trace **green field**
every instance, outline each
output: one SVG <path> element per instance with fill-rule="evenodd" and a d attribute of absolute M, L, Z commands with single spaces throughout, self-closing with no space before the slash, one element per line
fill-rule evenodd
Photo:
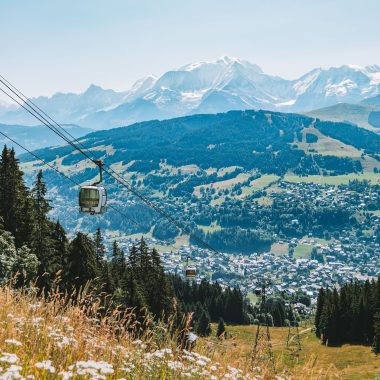
<path fill-rule="evenodd" d="M 359 180 L 367 180 L 374 184 L 380 184 L 380 173 L 369 173 L 357 174 L 353 173 L 351 174 L 342 175 L 334 176 L 329 176 L 313 175 L 305 177 L 301 177 L 296 175 L 285 175 L 284 180 L 290 182 L 297 183 L 301 182 L 302 183 L 312 183 L 332 185 L 348 184 L 350 180 L 351 181 L 356 179 Z"/>
<path fill-rule="evenodd" d="M 299 244 L 295 247 L 294 252 L 294 258 L 298 259 L 299 258 L 310 258 L 310 254 L 312 250 L 313 247 L 310 245 L 303 244 Z"/>
<path fill-rule="evenodd" d="M 198 228 L 202 229 L 205 233 L 210 233 L 221 230 L 223 228 L 217 224 L 213 223 L 210 226 L 198 225 Z"/>

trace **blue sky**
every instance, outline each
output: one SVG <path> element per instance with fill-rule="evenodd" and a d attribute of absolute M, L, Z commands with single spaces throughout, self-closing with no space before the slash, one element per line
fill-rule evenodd
<path fill-rule="evenodd" d="M 168 70 L 191 62 L 216 59 L 224 54 L 248 60 L 259 65 L 266 72 L 288 78 L 295 78 L 314 67 L 338 66 L 345 63 L 364 65 L 369 64 L 380 64 L 380 0 L 372 0 L 211 0 L 0 0 L 0 72 L 31 96 L 52 94 L 57 91 L 82 91 L 91 83 L 118 90 L 126 90 L 139 78 L 149 74 L 159 75 Z"/>

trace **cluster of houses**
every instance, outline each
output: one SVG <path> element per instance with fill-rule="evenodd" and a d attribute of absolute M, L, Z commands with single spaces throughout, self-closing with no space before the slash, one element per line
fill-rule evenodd
<path fill-rule="evenodd" d="M 321 287 L 329 287 L 338 286 L 351 280 L 363 280 L 380 276 L 380 246 L 378 237 L 372 232 L 380 225 L 380 216 L 376 213 L 371 213 L 370 207 L 379 203 L 379 193 L 374 193 L 370 190 L 359 192 L 351 189 L 347 186 L 335 186 L 307 183 L 292 183 L 281 181 L 278 184 L 280 191 L 270 195 L 274 198 L 279 197 L 283 200 L 293 202 L 304 199 L 318 206 L 335 206 L 344 208 L 360 215 L 366 224 L 365 228 L 372 231 L 368 234 L 356 231 L 352 228 L 342 229 L 327 241 L 321 242 L 310 234 L 302 238 L 284 239 L 289 248 L 299 245 L 310 245 L 310 250 L 319 254 L 317 258 L 310 256 L 306 258 L 296 258 L 290 250 L 280 255 L 274 252 L 270 252 L 259 254 L 254 252 L 248 255 L 225 253 L 216 254 L 211 251 L 193 246 L 182 246 L 176 251 L 168 247 L 160 250 L 163 264 L 167 272 L 183 275 L 187 256 L 191 257 L 191 263 L 197 267 L 197 276 L 196 281 L 201 281 L 203 278 L 218 282 L 222 287 L 238 287 L 247 295 L 258 287 L 262 278 L 270 279 L 269 293 L 279 293 L 284 292 L 290 294 L 298 292 L 303 292 L 315 300 Z M 156 246 L 159 242 L 152 238 L 147 238 L 147 243 Z M 127 247 L 135 242 L 127 238 L 125 242 Z M 295 219 L 294 224 L 299 222 Z"/>

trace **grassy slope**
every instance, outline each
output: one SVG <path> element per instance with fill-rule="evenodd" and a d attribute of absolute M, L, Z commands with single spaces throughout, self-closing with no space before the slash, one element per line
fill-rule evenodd
<path fill-rule="evenodd" d="M 270 328 L 271 340 L 276 361 L 277 368 L 280 372 L 285 371 L 289 371 L 293 366 L 293 371 L 300 373 L 309 367 L 308 372 L 303 372 L 304 379 L 314 378 L 327 379 L 374 379 L 376 375 L 380 375 L 380 360 L 371 351 L 370 347 L 355 345 L 345 345 L 341 347 L 327 347 L 322 345 L 311 330 L 311 325 L 300 327 L 302 349 L 298 363 L 292 359 L 290 353 L 285 349 L 285 344 L 288 332 L 288 328 Z M 256 330 L 256 326 L 227 326 L 227 330 L 233 337 L 224 341 L 225 346 L 216 345 L 215 357 L 217 361 L 227 354 L 231 363 L 241 363 L 245 357 L 249 357 L 253 344 Z M 208 342 L 219 342 L 215 337 L 204 339 L 203 344 L 208 345 L 212 345 Z M 216 326 L 213 327 L 215 332 Z"/>
<path fill-rule="evenodd" d="M 345 103 L 341 103 L 336 105 L 324 108 L 311 111 L 306 114 L 308 116 L 324 120 L 337 121 L 349 121 L 354 123 L 364 128 L 377 132 L 379 132 L 379 130 L 375 128 L 368 123 L 368 117 L 370 112 L 379 109 L 380 107 L 377 106 L 359 105 Z"/>

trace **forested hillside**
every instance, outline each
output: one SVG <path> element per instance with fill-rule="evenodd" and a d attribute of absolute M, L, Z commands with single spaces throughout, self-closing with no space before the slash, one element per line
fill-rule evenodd
<path fill-rule="evenodd" d="M 133 186 L 181 221 L 185 232 L 199 227 L 198 235 L 205 234 L 208 242 L 227 252 L 267 251 L 275 239 L 272 234 L 284 234 L 288 237 L 294 237 L 310 231 L 313 225 L 322 225 L 322 235 L 324 230 L 331 232 L 338 226 L 353 224 L 352 217 L 345 210 L 324 208 L 313 213 L 298 208 L 297 213 L 305 216 L 294 215 L 279 222 L 279 216 L 291 213 L 282 209 L 281 202 L 266 201 L 258 207 L 254 205 L 258 198 L 268 199 L 266 189 L 276 188 L 276 184 L 286 175 L 335 177 L 339 175 L 372 174 L 378 172 L 379 136 L 371 132 L 347 124 L 316 121 L 309 117 L 265 111 L 233 111 L 224 114 L 210 115 L 199 115 L 163 121 L 144 122 L 127 127 L 92 133 L 80 140 L 90 151 L 92 156 L 102 159 Z M 55 209 L 52 213 L 70 230 L 75 228 L 91 231 L 99 224 L 104 230 L 118 230 L 128 235 L 138 232 L 149 233 L 154 238 L 171 241 L 180 235 L 180 231 L 157 216 L 154 212 L 116 184 L 106 174 L 105 179 L 110 200 L 116 207 L 121 207 L 127 218 L 122 218 L 117 213 L 109 212 L 101 218 L 85 219 L 76 212 L 76 189 L 65 179 L 48 169 L 44 176 L 52 186 Z M 77 151 L 73 152 L 70 146 L 38 150 L 37 154 L 79 183 L 89 183 L 97 174 L 97 169 Z M 37 171 L 42 163 L 27 155 L 23 155 L 21 159 L 28 174 Z M 331 213 L 338 214 L 331 225 L 320 224 Z M 202 228 L 213 224 L 217 228 L 208 230 Z M 290 224 L 295 218 L 301 223 L 296 226 Z M 130 222 L 129 217 L 138 223 Z M 262 186 L 255 185 L 262 182 Z"/>

